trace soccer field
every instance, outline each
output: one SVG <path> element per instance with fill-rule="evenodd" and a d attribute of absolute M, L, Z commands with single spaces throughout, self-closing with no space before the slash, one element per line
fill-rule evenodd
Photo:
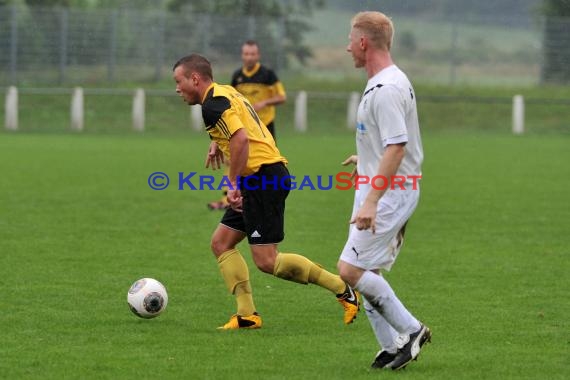
<path fill-rule="evenodd" d="M 204 134 L 189 133 L 172 136 L 130 135 L 0 133 L 0 266 L 2 342 L 0 346 L 0 377 L 8 379 L 31 378 L 54 379 L 70 378 L 277 379 L 482 379 L 567 379 L 570 373 L 569 230 L 570 140 L 567 135 L 530 135 L 519 137 L 489 132 L 434 132 L 424 134 L 425 159 L 420 204 L 408 227 L 404 248 L 388 279 L 404 303 L 433 330 L 433 341 L 404 372 L 373 371 L 368 368 L 378 348 L 363 310 L 349 327 L 342 324 L 342 309 L 331 294 L 321 288 L 282 281 L 254 269 L 246 244 L 240 247 L 250 266 L 255 301 L 265 323 L 261 330 L 225 332 L 215 330 L 234 312 L 234 299 L 227 292 L 209 248 L 209 238 L 222 213 L 207 211 L 205 204 L 219 196 L 219 191 L 176 189 L 177 172 L 211 174 L 202 167 L 209 138 Z M 353 192 L 305 190 L 290 193 L 286 217 L 286 238 L 281 251 L 302 253 L 333 272 L 346 237 Z M 326 136 L 282 135 L 278 142 L 294 176 L 333 175 L 344 169 L 339 163 L 354 150 L 351 132 Z M 129 286 L 140 277 L 156 277 L 168 287 L 170 302 L 164 314 L 154 320 L 140 320 L 127 309 L 126 296 Z M 152 191 L 146 182 L 151 172 L 166 172 L 172 180 L 168 190 Z"/>

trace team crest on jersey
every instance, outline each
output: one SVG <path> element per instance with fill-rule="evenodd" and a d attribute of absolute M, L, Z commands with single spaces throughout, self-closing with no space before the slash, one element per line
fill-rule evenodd
<path fill-rule="evenodd" d="M 236 80 L 238 83 L 239 83 L 243 82 L 243 78 L 242 76 L 238 76 Z"/>
<path fill-rule="evenodd" d="M 366 132 L 366 128 L 364 124 L 362 123 L 357 123 L 356 127 L 357 131 L 361 133 L 365 133 Z"/>

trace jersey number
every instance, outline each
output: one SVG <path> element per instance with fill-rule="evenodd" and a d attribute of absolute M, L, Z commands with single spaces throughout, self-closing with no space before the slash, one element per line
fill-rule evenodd
<path fill-rule="evenodd" d="M 258 125 L 263 136 L 264 138 L 265 136 L 265 135 L 261 126 L 261 122 L 257 114 L 249 102 L 244 100 L 243 102 L 254 120 L 255 120 Z"/>

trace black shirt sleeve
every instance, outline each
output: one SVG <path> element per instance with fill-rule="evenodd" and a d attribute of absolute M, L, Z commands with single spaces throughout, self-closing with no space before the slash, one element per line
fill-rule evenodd
<path fill-rule="evenodd" d="M 234 72 L 231 79 L 231 86 L 235 88 L 238 83 L 237 79 L 241 73 L 241 69 L 239 69 Z"/>
<path fill-rule="evenodd" d="M 267 83 L 268 85 L 272 85 L 279 81 L 278 77 L 277 76 L 273 70 L 269 69 L 268 68 L 267 77 Z"/>
<path fill-rule="evenodd" d="M 230 108 L 230 102 L 227 98 L 220 96 L 207 99 L 202 105 L 202 116 L 207 129 L 214 127 L 221 118 L 223 113 Z"/>

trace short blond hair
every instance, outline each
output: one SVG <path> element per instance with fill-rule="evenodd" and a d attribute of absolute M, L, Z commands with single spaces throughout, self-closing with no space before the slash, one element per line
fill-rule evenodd
<path fill-rule="evenodd" d="M 352 19 L 351 26 L 355 29 L 359 31 L 368 37 L 374 47 L 381 50 L 390 51 L 392 44 L 394 32 L 394 26 L 392 20 L 383 13 L 374 11 L 364 11 L 356 14 Z"/>

